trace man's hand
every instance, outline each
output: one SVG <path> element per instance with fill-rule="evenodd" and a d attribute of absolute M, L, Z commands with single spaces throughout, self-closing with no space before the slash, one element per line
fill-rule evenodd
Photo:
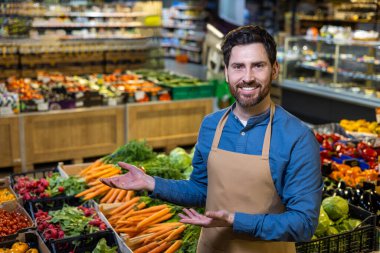
<path fill-rule="evenodd" d="M 187 208 L 183 209 L 183 210 L 185 214 L 179 214 L 180 218 L 181 218 L 180 222 L 186 223 L 189 224 L 198 225 L 204 227 L 231 227 L 234 221 L 234 214 L 228 212 L 224 210 L 214 211 L 207 211 L 205 215 L 200 214 L 193 209 L 185 209 Z"/>
<path fill-rule="evenodd" d="M 123 168 L 128 170 L 129 172 L 123 175 L 109 178 L 101 178 L 100 180 L 102 183 L 114 188 L 118 188 L 128 190 L 144 190 L 153 191 L 155 186 L 155 182 L 154 178 L 146 174 L 141 170 L 134 166 L 123 162 L 119 162 L 118 165 Z"/>

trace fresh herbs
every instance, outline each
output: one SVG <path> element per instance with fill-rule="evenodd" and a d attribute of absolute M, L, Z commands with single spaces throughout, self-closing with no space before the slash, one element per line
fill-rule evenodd
<path fill-rule="evenodd" d="M 143 161 L 148 160 L 156 156 L 151 146 L 147 145 L 146 141 L 142 141 L 132 140 L 123 146 L 117 149 L 116 151 L 109 155 L 103 158 L 103 163 L 115 164 L 121 161 L 123 162 L 130 163 L 140 162 Z"/>

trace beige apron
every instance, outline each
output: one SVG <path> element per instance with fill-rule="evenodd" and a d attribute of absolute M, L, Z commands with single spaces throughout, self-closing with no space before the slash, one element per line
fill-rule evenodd
<path fill-rule="evenodd" d="M 285 209 L 275 188 L 271 175 L 269 162 L 268 158 L 270 145 L 272 120 L 276 106 L 271 102 L 270 119 L 266 131 L 262 151 L 262 155 L 250 155 L 226 151 L 218 148 L 219 141 L 225 124 L 227 120 L 230 109 L 224 114 L 219 123 L 216 130 L 208 160 L 208 186 L 206 206 L 206 210 L 226 210 L 230 212 L 243 212 L 253 214 L 282 213 Z M 283 242 L 265 241 L 245 235 L 234 234 L 231 228 L 217 227 L 219 228 L 203 228 L 199 239 L 197 253 L 204 253 L 224 252 L 233 253 L 295 253 L 295 243 L 291 242 Z"/>

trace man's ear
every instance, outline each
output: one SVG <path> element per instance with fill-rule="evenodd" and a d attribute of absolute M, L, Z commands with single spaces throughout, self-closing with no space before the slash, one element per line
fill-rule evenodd
<path fill-rule="evenodd" d="M 227 66 L 224 67 L 225 79 L 228 84 L 229 83 L 228 76 Z"/>
<path fill-rule="evenodd" d="M 277 61 L 275 61 L 274 65 L 273 63 L 272 72 L 272 80 L 276 80 L 278 78 L 279 74 L 279 69 L 280 67 Z"/>

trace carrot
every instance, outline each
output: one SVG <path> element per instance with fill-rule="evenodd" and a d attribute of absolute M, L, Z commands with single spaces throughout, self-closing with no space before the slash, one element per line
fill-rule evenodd
<path fill-rule="evenodd" d="M 94 186 L 79 193 L 74 196 L 78 198 L 83 196 L 89 193 L 93 192 L 102 187 L 102 185 L 96 185 L 98 186 Z"/>
<path fill-rule="evenodd" d="M 88 175 L 90 175 L 103 170 L 105 167 L 109 167 L 111 165 L 109 164 L 101 164 L 101 165 L 94 167 L 90 168 L 87 172 L 86 170 L 86 173 L 81 174 L 82 177 L 84 177 Z"/>
<path fill-rule="evenodd" d="M 152 251 L 149 252 L 151 253 L 160 253 L 162 252 L 171 246 L 171 244 L 167 242 L 162 242 L 164 243 L 160 243 L 160 245 L 152 250 Z"/>
<path fill-rule="evenodd" d="M 129 216 L 129 213 L 135 210 L 139 210 L 145 207 L 146 206 L 145 202 L 140 202 L 142 203 L 136 204 L 130 208 L 129 207 L 127 212 L 127 209 L 124 211 L 120 213 L 123 213 L 123 215 L 121 219 L 122 220 L 127 219 L 125 218 L 128 214 Z"/>
<path fill-rule="evenodd" d="M 123 210 L 127 210 L 126 209 L 134 204 L 140 200 L 140 197 L 136 197 L 130 200 L 131 201 L 126 202 L 122 205 L 110 212 L 110 215 L 116 214 Z"/>
<path fill-rule="evenodd" d="M 172 228 L 170 227 L 166 228 L 162 229 L 164 230 L 158 231 L 154 233 L 150 236 L 145 238 L 144 241 L 144 243 L 146 243 L 150 241 L 157 240 L 158 238 L 159 237 L 165 234 L 169 234 L 168 235 L 172 232 Z"/>
<path fill-rule="evenodd" d="M 164 240 L 167 241 L 172 241 L 175 237 L 180 235 L 186 228 L 186 225 L 183 225 L 179 227 L 171 232 L 171 234 Z"/>
<path fill-rule="evenodd" d="M 125 216 L 128 217 L 138 215 L 146 213 L 159 211 L 169 206 L 165 204 L 163 204 L 161 205 L 153 206 L 148 208 L 132 212 L 131 212 L 129 216 Z"/>
<path fill-rule="evenodd" d="M 109 178 L 113 176 L 115 176 L 119 174 L 121 174 L 121 170 L 113 170 L 115 171 L 110 171 L 110 172 L 101 176 L 101 178 Z"/>
<path fill-rule="evenodd" d="M 116 202 L 121 202 L 122 200 L 126 195 L 128 191 L 126 190 L 121 190 L 117 196 L 116 198 Z"/>
<path fill-rule="evenodd" d="M 129 190 L 126 196 L 125 197 L 125 201 L 128 201 L 132 199 L 135 193 L 133 190 Z"/>
<path fill-rule="evenodd" d="M 163 209 L 151 216 L 147 218 L 142 221 L 137 225 L 137 229 L 139 229 L 143 227 L 165 215 L 169 213 L 172 210 L 169 208 L 165 208 Z"/>
<path fill-rule="evenodd" d="M 116 168 L 112 165 L 108 165 L 101 170 L 101 171 L 85 176 L 85 180 L 87 181 L 91 181 L 92 179 L 96 179 L 102 177 L 107 174 L 110 174 L 112 172 L 116 172 L 120 171 L 120 170 Z"/>
<path fill-rule="evenodd" d="M 115 189 L 116 188 L 111 188 L 108 192 L 100 201 L 100 203 L 107 203 L 107 201 L 110 197 Z"/>
<path fill-rule="evenodd" d="M 174 229 L 177 228 L 183 224 L 184 223 L 174 222 L 170 222 L 168 223 L 162 223 L 154 225 L 149 228 L 146 229 L 141 232 L 144 233 L 150 233 L 160 231 L 166 228 Z M 156 225 L 160 225 L 161 226 L 156 226 Z"/>
<path fill-rule="evenodd" d="M 116 232 L 121 233 L 136 233 L 137 231 L 137 229 L 135 228 L 119 228 L 114 230 L 116 230 Z"/>
<path fill-rule="evenodd" d="M 116 199 L 116 198 L 121 190 L 122 189 L 115 189 L 115 190 L 109 199 L 108 198 L 108 203 L 114 203 Z"/>
<path fill-rule="evenodd" d="M 93 163 L 91 164 L 87 167 L 80 171 L 79 175 L 81 175 L 85 174 L 94 167 L 97 167 L 101 165 L 102 164 L 103 164 L 102 160 L 100 159 L 97 160 Z"/>
<path fill-rule="evenodd" d="M 154 220 L 150 223 L 145 226 L 150 226 L 161 222 L 164 221 L 168 220 L 169 219 L 173 216 L 173 213 L 169 213 L 165 215 L 155 220 Z"/>
<path fill-rule="evenodd" d="M 134 253 L 147 253 L 151 251 L 149 250 L 151 250 L 159 246 L 160 245 L 156 242 L 154 241 L 150 243 L 134 250 Z"/>
<path fill-rule="evenodd" d="M 111 188 L 107 186 L 104 186 L 98 189 L 94 192 L 88 194 L 84 196 L 83 200 L 88 200 L 93 198 L 105 192 L 106 191 L 107 191 Z"/>
<path fill-rule="evenodd" d="M 182 240 L 177 240 L 163 253 L 174 253 L 180 248 L 182 244 Z"/>

